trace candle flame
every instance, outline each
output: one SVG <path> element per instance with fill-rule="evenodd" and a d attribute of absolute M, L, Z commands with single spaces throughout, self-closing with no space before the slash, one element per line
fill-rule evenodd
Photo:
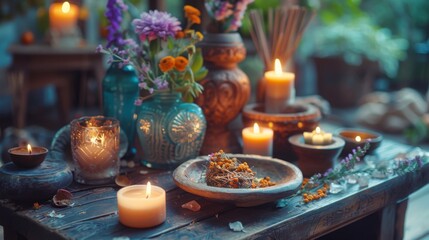
<path fill-rule="evenodd" d="M 356 136 L 355 138 L 356 142 L 361 142 L 361 137 L 360 136 Z"/>
<path fill-rule="evenodd" d="M 27 144 L 27 149 L 29 154 L 32 154 L 32 148 L 30 144 Z"/>
<path fill-rule="evenodd" d="M 282 72 L 282 68 L 281 63 L 279 59 L 275 59 L 275 69 L 274 69 L 276 74 L 281 74 Z"/>
<path fill-rule="evenodd" d="M 260 128 L 258 124 L 256 123 L 254 123 L 253 130 L 254 133 L 260 133 Z"/>
<path fill-rule="evenodd" d="M 321 131 L 320 127 L 316 127 L 315 132 L 316 134 L 320 134 L 321 132 Z"/>
<path fill-rule="evenodd" d="M 70 10 L 70 3 L 67 1 L 65 1 L 62 5 L 62 12 L 64 13 L 68 13 Z"/>
<path fill-rule="evenodd" d="M 151 184 L 152 183 L 148 182 L 146 188 L 146 199 L 150 197 L 151 195 Z"/>

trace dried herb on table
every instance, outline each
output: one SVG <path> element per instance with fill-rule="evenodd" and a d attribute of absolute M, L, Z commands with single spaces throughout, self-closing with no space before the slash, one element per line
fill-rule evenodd
<path fill-rule="evenodd" d="M 207 185 L 212 186 L 218 187 L 233 188 L 254 188 L 267 187 L 275 185 L 275 183 L 271 181 L 269 175 L 261 179 L 256 178 L 256 173 L 248 166 L 247 162 L 241 162 L 236 158 L 229 158 L 221 149 L 219 152 L 213 153 L 209 155 L 210 159 L 206 173 L 206 179 Z"/>
<path fill-rule="evenodd" d="M 302 195 L 302 199 L 304 203 L 308 203 L 312 201 L 320 199 L 327 196 L 330 193 L 340 192 L 333 189 L 333 186 L 340 185 L 342 180 L 346 184 L 345 179 L 354 175 L 365 174 L 374 178 L 381 178 L 378 176 L 384 176 L 384 178 L 390 175 L 399 175 L 415 171 L 421 168 L 428 159 L 418 155 L 411 157 L 405 155 L 393 161 L 393 165 L 391 166 L 382 165 L 375 168 L 373 167 L 356 169 L 355 166 L 366 153 L 370 146 L 369 142 L 366 142 L 363 148 L 357 147 L 359 148 L 353 150 L 348 156 L 341 160 L 339 164 L 333 168 L 329 169 L 323 174 L 318 173 L 309 178 L 303 180 L 301 189 L 295 194 L 287 198 L 279 200 L 277 204 L 279 208 L 284 207 L 288 204 L 288 200 L 292 197 Z"/>

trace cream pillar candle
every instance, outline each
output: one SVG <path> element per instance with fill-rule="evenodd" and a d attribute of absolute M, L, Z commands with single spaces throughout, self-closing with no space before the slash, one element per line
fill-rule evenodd
<path fill-rule="evenodd" d="M 256 122 L 253 127 L 244 128 L 242 131 L 243 145 L 243 154 L 254 154 L 266 156 L 272 156 L 273 140 L 273 136 L 274 134 L 272 129 L 263 127 L 259 127 Z"/>
<path fill-rule="evenodd" d="M 149 181 L 147 185 L 134 185 L 122 188 L 118 191 L 117 196 L 118 210 L 119 220 L 123 225 L 134 228 L 147 228 L 159 225 L 165 221 L 166 217 L 166 195 L 165 190 L 160 187 L 150 185 Z"/>
<path fill-rule="evenodd" d="M 265 111 L 268 113 L 280 113 L 285 106 L 289 103 L 293 103 L 295 96 L 294 81 L 295 77 L 294 73 L 287 72 L 283 72 L 281 64 L 278 58 L 275 61 L 275 70 L 266 72 L 264 76 L 266 85 L 265 100 Z"/>
<path fill-rule="evenodd" d="M 61 31 L 65 31 L 75 27 L 76 25 L 79 10 L 78 6 L 70 3 L 66 1 L 62 3 L 52 3 L 50 6 L 49 10 L 49 14 L 50 26 L 52 30 Z"/>

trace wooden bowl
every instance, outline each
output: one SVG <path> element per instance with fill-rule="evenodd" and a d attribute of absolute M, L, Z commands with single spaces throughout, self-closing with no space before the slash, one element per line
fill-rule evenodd
<path fill-rule="evenodd" d="M 236 206 L 243 207 L 255 206 L 271 202 L 291 195 L 297 191 L 301 185 L 303 178 L 301 171 L 297 167 L 290 163 L 283 160 L 258 155 L 228 154 L 231 158 L 235 157 L 242 162 L 247 162 L 248 164 L 256 174 L 257 179 L 269 176 L 276 185 L 264 188 L 237 188 L 239 189 L 208 186 L 205 181 L 205 173 L 209 160 L 209 156 L 201 156 L 195 159 L 192 159 L 180 165 L 173 173 L 173 178 L 177 186 L 188 192 L 211 200 L 234 203 Z"/>

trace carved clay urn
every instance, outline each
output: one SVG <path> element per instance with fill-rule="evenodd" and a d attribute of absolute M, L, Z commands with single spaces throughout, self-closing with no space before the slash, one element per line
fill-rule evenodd
<path fill-rule="evenodd" d="M 203 94 L 196 99 L 196 103 L 203 109 L 207 122 L 207 127 L 205 139 L 200 154 L 208 154 L 219 151 L 222 148 L 225 152 L 234 153 L 239 153 L 242 151 L 236 135 L 228 128 L 229 123 L 237 117 L 249 99 L 251 89 L 249 80 L 247 75 L 236 65 L 246 57 L 246 50 L 241 37 L 239 33 L 207 33 L 200 45 L 206 66 L 209 72 L 205 79 L 201 82 L 204 88 Z"/>

